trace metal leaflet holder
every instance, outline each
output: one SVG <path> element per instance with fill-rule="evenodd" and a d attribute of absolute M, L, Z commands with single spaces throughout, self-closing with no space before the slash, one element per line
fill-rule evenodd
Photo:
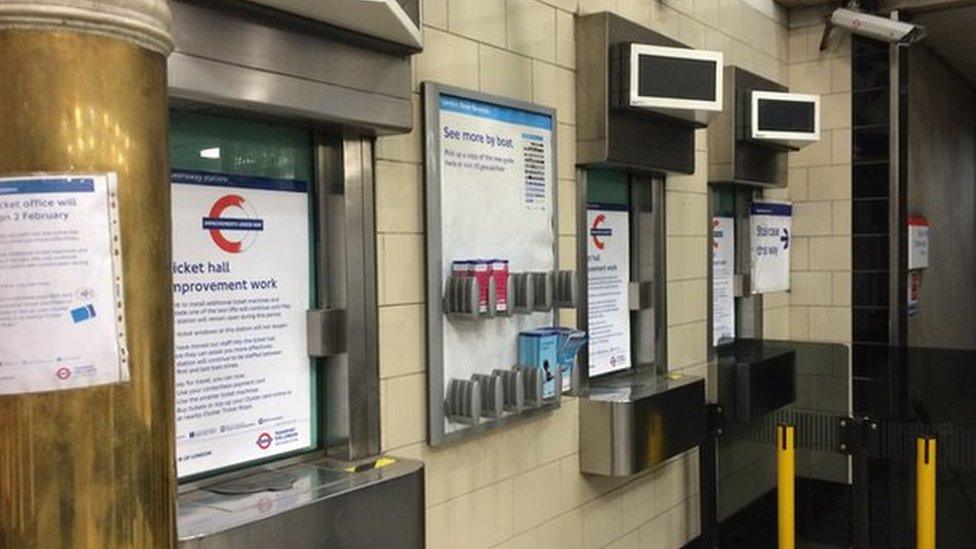
<path fill-rule="evenodd" d="M 668 373 L 667 354 L 666 235 L 664 188 L 666 175 L 695 173 L 695 133 L 721 112 L 725 101 L 722 52 L 697 51 L 619 16 L 604 11 L 577 19 L 577 158 L 583 168 L 577 193 L 579 199 L 577 253 L 580 270 L 578 319 L 582 327 L 592 332 L 580 369 L 580 466 L 583 473 L 611 476 L 628 476 L 649 469 L 705 442 L 706 408 L 704 380 L 700 377 Z M 599 187 L 619 191 L 592 194 Z"/>

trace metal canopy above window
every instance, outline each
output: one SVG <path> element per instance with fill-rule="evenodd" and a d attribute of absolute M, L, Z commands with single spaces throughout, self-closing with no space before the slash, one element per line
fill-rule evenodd
<path fill-rule="evenodd" d="M 418 50 L 423 48 L 423 34 L 419 27 L 419 2 L 400 0 L 250 0 L 251 2 L 296 14 L 311 19 L 391 42 Z"/>

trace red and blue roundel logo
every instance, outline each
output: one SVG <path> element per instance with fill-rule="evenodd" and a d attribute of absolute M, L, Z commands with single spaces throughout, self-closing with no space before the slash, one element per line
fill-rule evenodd
<path fill-rule="evenodd" d="M 599 250 L 603 250 L 606 244 L 600 237 L 607 237 L 612 236 L 612 229 L 602 226 L 606 221 L 606 216 L 603 214 L 598 214 L 594 219 L 593 223 L 590 230 L 590 234 L 595 245 Z"/>
<path fill-rule="evenodd" d="M 55 371 L 56 377 L 61 380 L 67 380 L 72 374 L 71 370 L 67 367 L 62 367 Z"/>
<path fill-rule="evenodd" d="M 208 217 L 203 218 L 203 229 L 208 230 L 213 241 L 221 249 L 228 253 L 236 254 L 245 251 L 256 241 L 257 233 L 264 230 L 264 221 L 258 217 L 257 211 L 239 195 L 226 195 L 217 200 L 212 206 Z"/>
<path fill-rule="evenodd" d="M 263 450 L 267 450 L 271 445 L 273 441 L 273 437 L 267 432 L 262 432 L 259 436 L 256 441 L 256 445 Z"/>

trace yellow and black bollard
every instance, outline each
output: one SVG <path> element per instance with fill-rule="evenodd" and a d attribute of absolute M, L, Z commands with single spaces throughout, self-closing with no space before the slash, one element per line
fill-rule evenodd
<path fill-rule="evenodd" d="M 778 549 L 794 549 L 795 545 L 795 425 L 778 424 L 776 440 L 777 468 L 778 520 Z"/>
<path fill-rule="evenodd" d="M 935 549 L 936 543 L 936 438 L 932 436 L 923 436 L 916 439 L 916 506 L 917 510 L 916 537 L 918 549 Z"/>

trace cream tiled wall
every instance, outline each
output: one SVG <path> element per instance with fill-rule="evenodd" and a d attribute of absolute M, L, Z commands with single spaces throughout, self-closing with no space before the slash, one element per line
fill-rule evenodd
<path fill-rule="evenodd" d="M 426 432 L 423 197 L 421 132 L 418 123 L 411 134 L 379 139 L 376 150 L 381 387 L 383 450 L 391 454 L 422 459 L 426 464 L 427 539 L 430 548 L 491 547 L 573 548 L 622 547 L 677 548 L 698 535 L 698 459 L 691 455 L 678 458 L 652 472 L 625 481 L 583 476 L 578 467 L 578 404 L 573 398 L 549 416 L 476 439 L 435 449 L 425 445 Z M 564 267 L 575 268 L 575 16 L 608 9 L 694 47 L 724 50 L 727 61 L 785 84 L 790 76 L 787 14 L 768 0 L 424 0 L 425 51 L 414 59 L 415 121 L 420 121 L 419 83 L 430 80 L 544 104 L 558 109 L 558 182 L 560 254 Z M 706 359 L 707 199 L 707 153 L 704 135 L 698 135 L 695 175 L 667 179 L 669 330 L 670 368 L 703 374 Z M 769 314 L 789 315 L 789 299 L 768 305 Z M 563 323 L 574 323 L 572 314 L 563 317 Z"/>
<path fill-rule="evenodd" d="M 851 234 L 851 54 L 849 34 L 839 30 L 832 33 L 827 49 L 821 53 L 819 48 L 823 31 L 823 9 L 807 9 L 790 12 L 789 63 L 789 83 L 792 92 L 821 94 L 822 129 L 820 141 L 789 157 L 789 189 L 779 192 L 794 202 L 792 270 L 791 291 L 789 295 L 789 318 L 766 314 L 764 326 L 788 326 L 788 337 L 797 340 L 828 341 L 849 344 L 852 340 L 851 291 L 852 265 Z"/>

